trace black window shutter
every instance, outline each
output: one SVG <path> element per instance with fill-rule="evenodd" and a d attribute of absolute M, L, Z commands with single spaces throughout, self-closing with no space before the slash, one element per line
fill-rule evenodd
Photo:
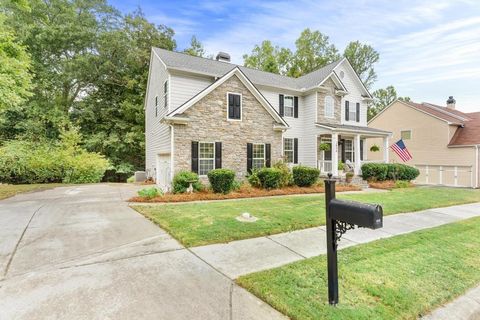
<path fill-rule="evenodd" d="M 284 96 L 285 95 L 281 94 L 279 96 L 279 112 L 282 117 L 284 116 Z"/>
<path fill-rule="evenodd" d="M 271 144 L 265 144 L 265 165 L 267 168 L 271 167 Z"/>
<path fill-rule="evenodd" d="M 241 117 L 241 96 L 239 95 L 234 95 L 234 119 L 240 119 Z"/>
<path fill-rule="evenodd" d="M 298 138 L 294 138 L 294 157 L 293 161 L 294 159 L 294 164 L 298 164 Z"/>
<path fill-rule="evenodd" d="M 234 117 L 234 95 L 230 94 L 228 94 L 228 118 L 231 119 Z"/>
<path fill-rule="evenodd" d="M 360 122 L 360 103 L 356 103 L 356 122 Z"/>
<path fill-rule="evenodd" d="M 222 168 L 222 142 L 215 142 L 215 169 L 219 169 Z"/>
<path fill-rule="evenodd" d="M 298 98 L 296 95 L 294 98 L 294 118 L 298 118 Z"/>
<path fill-rule="evenodd" d="M 360 160 L 363 161 L 364 145 L 364 140 L 360 140 Z"/>
<path fill-rule="evenodd" d="M 348 121 L 349 121 L 349 101 L 345 101 L 345 120 Z"/>
<path fill-rule="evenodd" d="M 192 141 L 191 152 L 191 171 L 197 173 L 198 173 L 198 157 L 199 145 L 198 141 Z"/>
<path fill-rule="evenodd" d="M 247 143 L 247 172 L 250 174 L 252 172 L 253 160 L 253 144 L 251 143 Z"/>

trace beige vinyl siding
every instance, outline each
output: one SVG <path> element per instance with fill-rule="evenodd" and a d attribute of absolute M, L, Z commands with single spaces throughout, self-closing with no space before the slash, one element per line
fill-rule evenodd
<path fill-rule="evenodd" d="M 391 131 L 393 135 L 390 139 L 390 145 L 398 141 L 402 130 L 412 130 L 411 139 L 404 141 L 413 158 L 406 164 L 418 166 L 422 175 L 416 180 L 422 183 L 439 184 L 441 175 L 442 184 L 455 186 L 454 171 L 457 166 L 457 185 L 468 185 L 475 184 L 476 167 L 475 162 L 475 147 L 448 147 L 454 127 L 442 120 L 433 117 L 397 101 L 369 123 L 369 127 Z M 381 160 L 383 149 L 382 141 L 378 139 L 367 139 L 368 160 Z M 389 148 L 389 154 L 391 162 L 404 163 L 401 159 Z M 374 143 L 382 149 L 378 152 L 368 151 Z M 427 180 L 426 164 L 429 168 Z M 471 168 L 472 174 L 467 171 Z"/>
<path fill-rule="evenodd" d="M 176 71 L 171 71 L 170 81 L 172 90 L 170 96 L 170 110 L 174 110 L 183 104 L 197 94 L 213 83 L 214 79 L 211 77 L 198 76 L 180 72 Z"/>
<path fill-rule="evenodd" d="M 360 83 L 355 80 L 356 76 L 346 64 L 346 61 L 336 67 L 335 70 L 336 74 L 340 77 L 341 72 L 344 71 L 344 78 L 340 78 L 340 79 L 346 88 L 348 92 L 348 94 L 342 98 L 341 105 L 341 124 L 367 126 L 367 104 L 363 100 L 362 95 L 364 91 Z M 350 119 L 350 121 L 345 121 L 345 101 L 348 100 L 351 108 L 356 108 L 356 102 L 360 103 L 360 122 L 356 122 L 355 119 Z"/>
<path fill-rule="evenodd" d="M 170 153 L 171 146 L 170 129 L 168 125 L 160 123 L 160 120 L 168 113 L 168 109 L 164 107 L 163 83 L 168 79 L 168 73 L 161 61 L 154 55 L 152 55 L 146 99 L 145 112 L 145 121 L 146 159 L 145 168 L 148 176 L 154 177 L 154 170 L 156 167 L 156 155 L 162 153 Z M 155 114 L 155 97 L 158 96 L 157 117 Z"/>

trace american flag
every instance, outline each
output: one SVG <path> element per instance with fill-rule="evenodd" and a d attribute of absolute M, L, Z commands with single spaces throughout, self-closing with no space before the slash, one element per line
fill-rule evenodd
<path fill-rule="evenodd" d="M 410 160 L 413 158 L 412 157 L 404 143 L 402 139 L 401 139 L 391 146 L 392 150 L 405 162 Z"/>

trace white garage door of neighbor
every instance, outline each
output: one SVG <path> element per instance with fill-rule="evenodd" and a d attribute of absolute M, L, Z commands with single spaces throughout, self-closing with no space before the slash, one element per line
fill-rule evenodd
<path fill-rule="evenodd" d="M 170 185 L 171 170 L 170 161 L 170 154 L 160 154 L 162 155 L 157 155 L 157 175 L 156 179 L 157 185 L 165 191 L 169 189 Z"/>

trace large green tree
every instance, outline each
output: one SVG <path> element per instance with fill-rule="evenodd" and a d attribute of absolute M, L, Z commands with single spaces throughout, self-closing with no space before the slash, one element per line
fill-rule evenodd
<path fill-rule="evenodd" d="M 348 59 L 351 64 L 353 68 L 357 73 L 367 88 L 370 88 L 376 80 L 377 76 L 373 65 L 379 61 L 379 53 L 371 46 L 367 44 L 363 44 L 358 41 L 353 41 L 348 44 L 344 51 L 344 56 Z"/>
<path fill-rule="evenodd" d="M 329 42 L 329 37 L 323 34 L 319 31 L 312 31 L 308 28 L 301 32 L 300 37 L 295 42 L 296 50 L 294 54 L 292 65 L 288 73 L 289 76 L 298 77 L 304 75 L 339 59 L 340 56 L 336 47 Z"/>
<path fill-rule="evenodd" d="M 368 106 L 368 114 L 367 118 L 370 120 L 377 114 L 382 111 L 382 110 L 393 102 L 398 99 L 405 101 L 410 101 L 410 97 L 398 97 L 396 90 L 393 86 L 387 86 L 386 88 L 382 88 L 378 89 L 372 93 L 373 98 L 373 102 Z"/>
<path fill-rule="evenodd" d="M 244 63 L 245 66 L 269 72 L 281 74 L 285 74 L 289 71 L 291 63 L 292 57 L 292 52 L 288 49 L 272 45 L 271 41 L 265 40 L 259 45 L 255 45 L 251 53 L 243 55 Z"/>
<path fill-rule="evenodd" d="M 195 37 L 197 36 L 192 36 L 190 43 L 190 47 L 186 48 L 183 52 L 193 56 L 201 57 L 205 57 L 206 55 L 206 53 L 203 44 Z"/>
<path fill-rule="evenodd" d="M 99 72 L 102 76 L 94 81 L 94 86 L 88 96 L 81 100 L 73 111 L 75 122 L 80 125 L 87 149 L 105 154 L 117 167 L 126 167 L 133 166 L 136 170 L 144 167 L 144 98 L 146 90 L 151 49 L 151 46 L 172 50 L 176 47 L 173 30 L 164 26 L 157 26 L 147 21 L 142 12 L 137 11 L 124 17 L 117 28 L 101 35 L 98 41 Z"/>
<path fill-rule="evenodd" d="M 28 0 L 27 5 L 28 9 L 14 1 L 6 1 L 4 5 L 7 18 L 6 23 L 12 28 L 19 39 L 27 48 L 32 58 L 32 70 L 34 74 L 33 96 L 25 105 L 21 116 L 25 119 L 21 120 L 23 134 L 32 138 L 41 137 L 56 138 L 61 130 L 70 124 L 69 114 L 74 105 L 93 89 L 93 84 L 102 75 L 98 73 L 99 64 L 98 49 L 98 41 L 101 34 L 114 26 L 119 16 L 115 10 L 106 4 L 105 0 Z"/>

